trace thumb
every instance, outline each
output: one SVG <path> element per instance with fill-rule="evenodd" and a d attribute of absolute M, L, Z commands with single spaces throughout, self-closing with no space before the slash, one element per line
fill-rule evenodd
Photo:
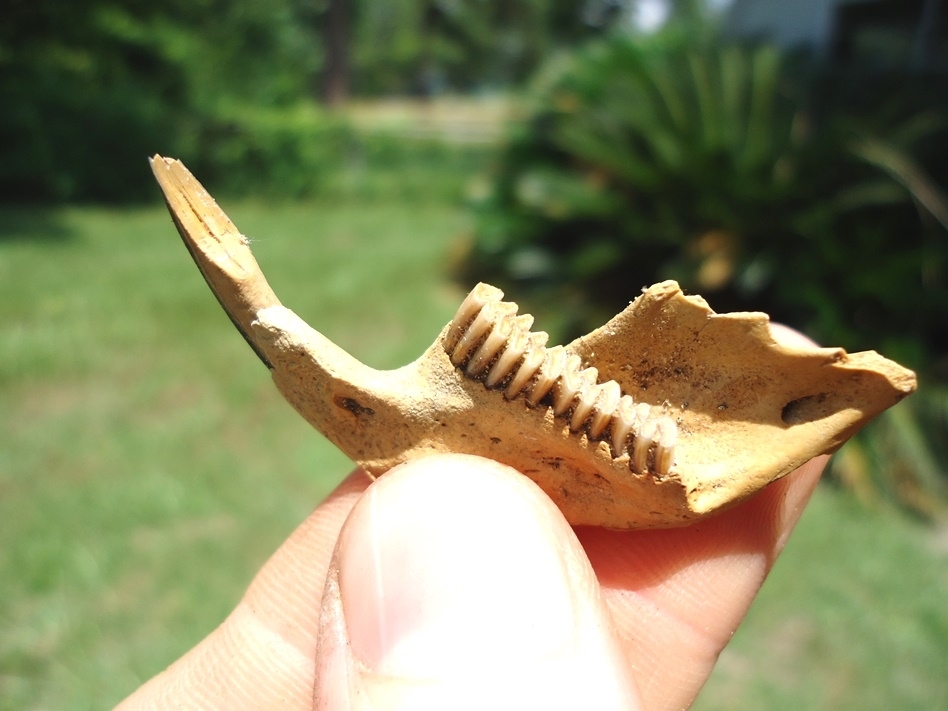
<path fill-rule="evenodd" d="M 340 535 L 323 600 L 314 698 L 316 709 L 425 709 L 464 708 L 631 709 L 639 708 L 629 665 L 617 639 L 597 581 L 585 553 L 560 512 L 533 482 L 511 469 L 488 460 L 462 455 L 445 455 L 421 459 L 394 469 L 373 484 L 354 508 Z"/>

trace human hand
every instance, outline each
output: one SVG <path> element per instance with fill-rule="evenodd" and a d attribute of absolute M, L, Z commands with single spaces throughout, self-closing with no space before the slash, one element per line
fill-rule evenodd
<path fill-rule="evenodd" d="M 374 482 L 356 470 L 321 504 L 264 566 L 233 613 L 202 643 L 123 702 L 121 709 L 402 709 L 686 709 L 708 677 L 719 654 L 736 629 L 803 510 L 828 458 L 817 458 L 736 507 L 685 528 L 648 531 L 613 531 L 589 527 L 571 528 L 548 497 L 525 476 L 492 461 L 463 455 L 440 455 L 401 465 Z"/>
<path fill-rule="evenodd" d="M 572 530 L 544 493 L 524 476 L 488 460 L 456 454 L 421 459 L 394 469 L 373 484 L 363 472 L 354 472 L 300 527 L 261 570 L 235 611 L 202 643 L 124 702 L 121 709 L 196 707 L 208 709 L 314 708 L 327 709 L 561 708 L 678 709 L 690 704 L 742 617 L 800 515 L 826 461 L 817 459 L 729 511 L 682 529 L 621 532 L 585 527 Z"/>

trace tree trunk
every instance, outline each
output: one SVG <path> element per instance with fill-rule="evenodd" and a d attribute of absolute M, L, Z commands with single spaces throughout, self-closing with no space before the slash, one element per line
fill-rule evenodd
<path fill-rule="evenodd" d="M 328 6 L 326 30 L 326 66 L 324 90 L 324 98 L 327 105 L 333 107 L 343 104 L 349 98 L 350 72 L 348 52 L 349 48 L 349 0 L 329 0 Z"/>

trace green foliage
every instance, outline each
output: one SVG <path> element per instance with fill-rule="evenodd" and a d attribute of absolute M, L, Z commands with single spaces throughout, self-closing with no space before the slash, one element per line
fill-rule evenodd
<path fill-rule="evenodd" d="M 541 313 L 543 302 L 555 303 L 562 338 L 596 327 L 631 300 L 642 286 L 668 277 L 707 297 L 716 311 L 762 310 L 824 342 L 856 349 L 875 348 L 922 371 L 923 387 L 944 367 L 948 313 L 948 203 L 935 177 L 948 156 L 948 115 L 941 99 L 904 90 L 875 106 L 853 108 L 816 75 L 806 82 L 799 66 L 770 46 L 742 47 L 690 41 L 684 35 L 664 34 L 647 40 L 619 37 L 593 45 L 547 68 L 538 80 L 530 117 L 514 134 L 499 167 L 493 192 L 482 202 L 473 248 L 465 267 L 468 276 L 501 283 Z M 913 415 L 887 416 L 877 431 L 913 433 L 926 456 L 904 457 L 900 465 L 915 488 L 942 495 L 946 461 L 932 448 L 945 439 L 945 422 L 922 418 L 933 389 L 918 397 Z M 869 457 L 869 469 L 884 471 L 892 458 Z M 910 439 L 896 437 L 904 449 Z"/>
<path fill-rule="evenodd" d="M 154 193 L 143 159 L 154 152 L 185 154 L 188 137 L 229 120 L 232 106 L 279 107 L 297 101 L 310 90 L 307 84 L 318 56 L 304 27 L 296 21 L 293 0 L 252 0 L 235 4 L 217 1 L 148 3 L 137 0 L 118 4 L 101 0 L 54 5 L 18 1 L 6 9 L 0 28 L 0 93 L 4 98 L 0 119 L 0 141 L 4 146 L 4 159 L 0 165 L 0 188 L 6 200 L 65 199 L 134 199 Z"/>
<path fill-rule="evenodd" d="M 328 114 L 310 101 L 298 105 L 275 108 L 237 105 L 223 109 L 194 127 L 176 153 L 202 181 L 227 194 L 276 196 L 286 199 L 319 194 L 334 172 L 340 170 L 358 146 L 356 136 L 342 116 Z"/>
<path fill-rule="evenodd" d="M 620 4 L 609 0 L 481 0 L 477 2 L 445 2 L 441 0 L 394 0 L 387 2 L 357 2 L 353 51 L 355 90 L 364 95 L 411 93 L 427 95 L 447 90 L 464 91 L 516 84 L 530 76 L 551 52 L 600 34 L 620 17 Z"/>
<path fill-rule="evenodd" d="M 14 2 L 5 10 L 0 32 L 0 138 L 5 158 L 0 164 L 0 191 L 5 201 L 133 201 L 155 195 L 143 159 L 156 152 L 179 157 L 202 170 L 212 188 L 240 192 L 261 191 L 290 197 L 318 192 L 327 172 L 347 169 L 349 159 L 373 152 L 371 147 L 352 149 L 352 135 L 337 116 L 326 116 L 315 104 L 322 71 L 327 4 L 318 0 L 208 0 L 164 2 L 79 0 L 60 7 L 48 3 Z M 523 79 L 556 46 L 598 33 L 617 15 L 610 0 L 586 4 L 601 9 L 597 17 L 581 22 L 581 4 L 571 0 L 517 0 L 513 2 L 448 3 L 420 0 L 379 3 L 347 0 L 351 30 L 342 42 L 348 46 L 355 90 L 363 95 L 399 92 L 432 93 L 505 84 Z"/>
<path fill-rule="evenodd" d="M 948 678 L 942 672 L 948 639 L 948 618 L 938 611 L 944 609 L 944 591 L 948 578 L 943 545 L 944 527 L 921 526 L 891 511 L 869 511 L 839 490 L 823 487 L 817 490 L 787 546 L 733 639 L 721 656 L 692 711 L 734 711 L 738 710 L 797 711 L 839 710 L 886 711 L 893 708 L 922 711 L 941 707 L 948 691 Z"/>

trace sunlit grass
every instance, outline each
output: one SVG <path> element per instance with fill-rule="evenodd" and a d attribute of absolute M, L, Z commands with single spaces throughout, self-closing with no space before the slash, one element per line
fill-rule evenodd
<path fill-rule="evenodd" d="M 840 491 L 824 485 L 815 496 L 742 627 L 719 660 L 719 664 L 696 706 L 697 711 L 760 709 L 775 711 L 803 709 L 918 710 L 944 709 L 948 698 L 948 530 L 922 526 L 895 512 L 868 511 Z"/>
<path fill-rule="evenodd" d="M 0 582 L 0 709 L 87 709 L 108 707 L 171 662 L 218 624 L 237 600 L 257 567 L 349 469 L 350 464 L 283 403 L 263 368 L 217 306 L 180 243 L 162 207 L 127 210 L 81 209 L 0 212 Z M 697 706 L 701 709 L 935 709 L 948 697 L 948 546 L 943 535 L 899 516 L 862 510 L 843 495 L 821 491 Z M 251 240 L 260 261 L 283 301 L 335 341 L 372 365 L 391 368 L 416 357 L 451 316 L 461 294 L 445 280 L 444 262 L 467 223 L 463 211 L 443 202 L 384 200 L 375 202 L 269 206 L 247 202 L 223 205 Z"/>
<path fill-rule="evenodd" d="M 104 708 L 169 663 L 219 623 L 263 560 L 344 475 L 351 465 L 285 404 L 258 361 L 227 320 L 191 262 L 163 208 L 121 211 L 84 209 L 57 210 L 41 220 L 10 213 L 21 224 L 21 234 L 6 234 L 0 245 L 0 537 L 0 708 Z M 256 253 L 284 302 L 357 356 L 379 367 L 399 365 L 418 355 L 450 318 L 461 294 L 442 279 L 444 257 L 465 222 L 459 209 L 438 205 L 388 203 L 371 206 L 234 205 L 230 215 L 253 240 Z M 43 239 L 29 232 L 52 226 L 58 236 Z"/>

